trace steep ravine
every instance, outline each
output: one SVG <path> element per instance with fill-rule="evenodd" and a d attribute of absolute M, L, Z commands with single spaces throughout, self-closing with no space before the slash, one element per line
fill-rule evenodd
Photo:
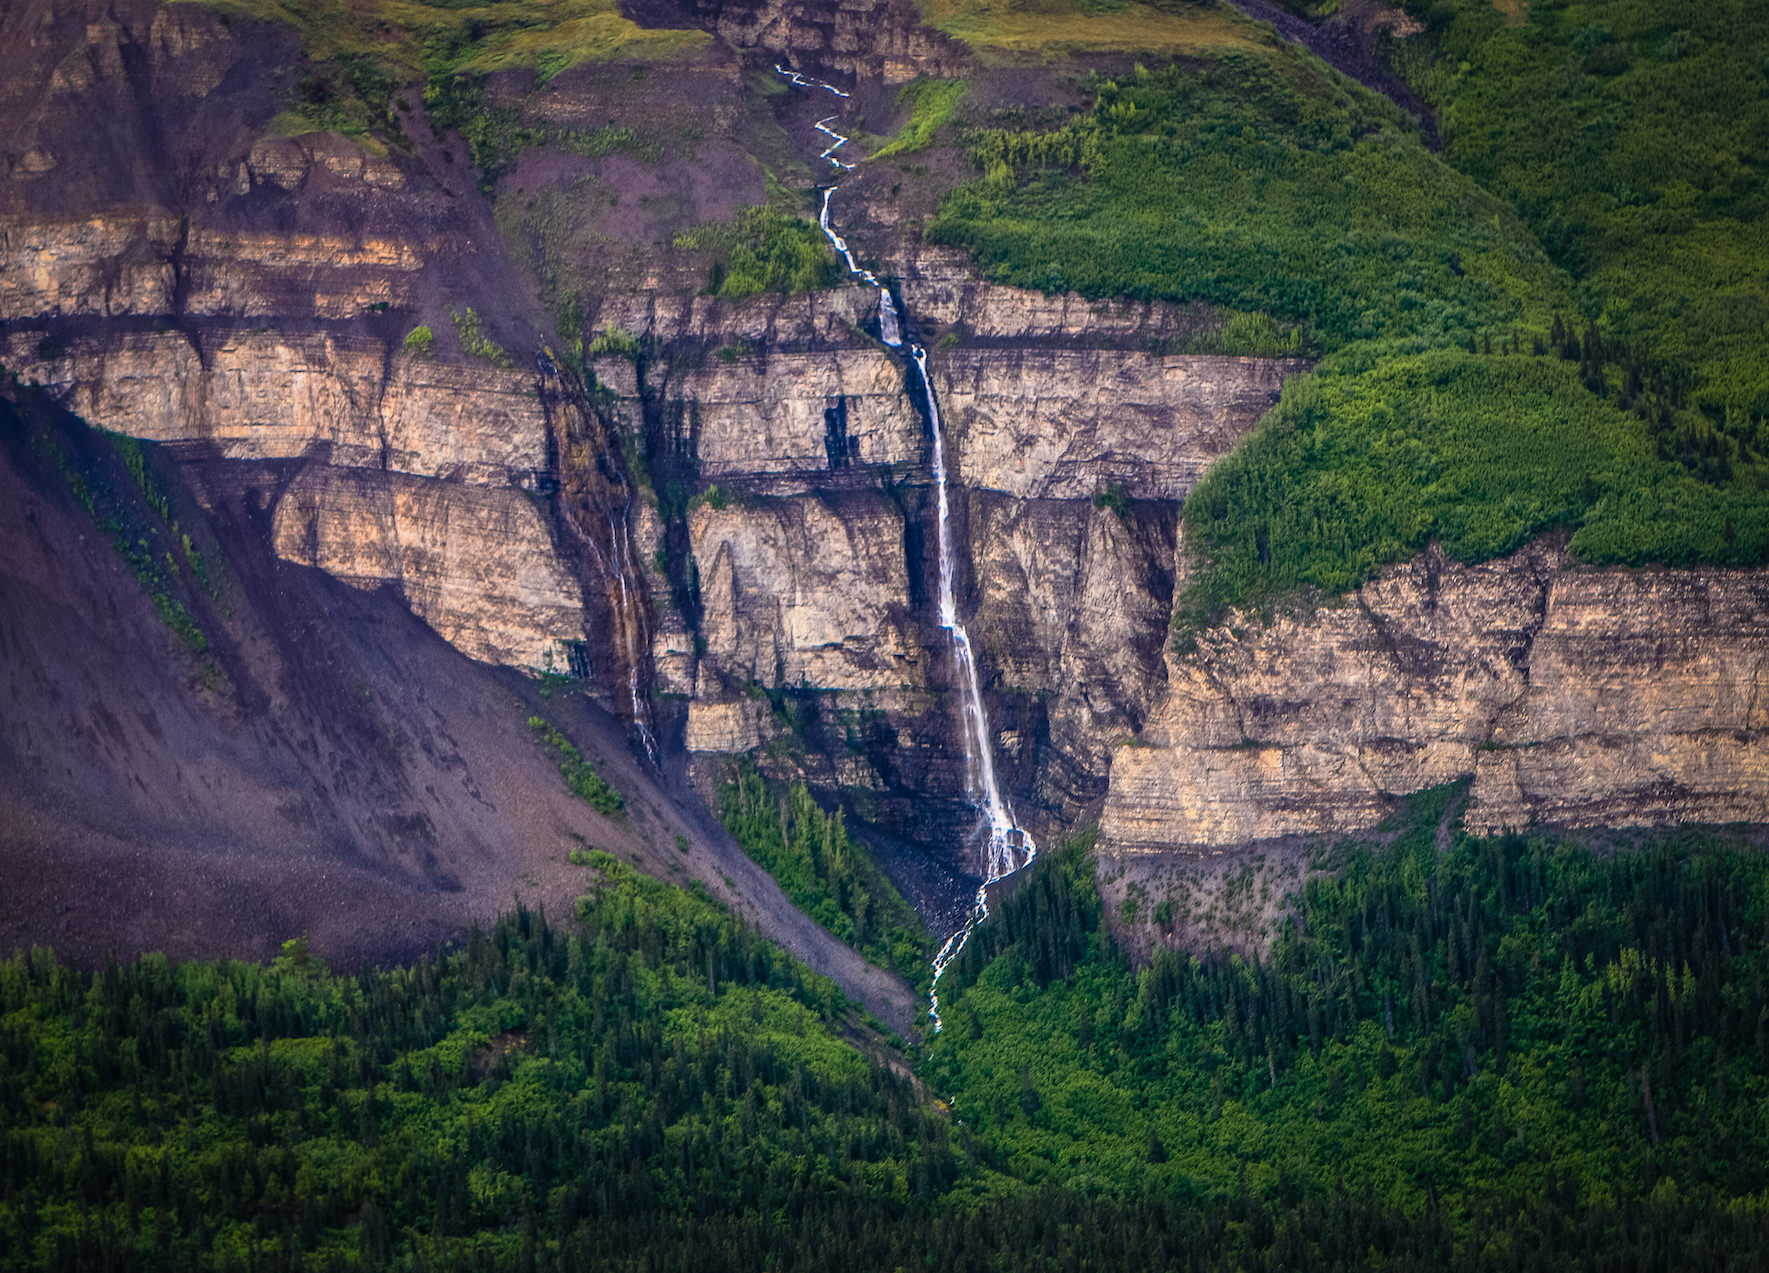
<path fill-rule="evenodd" d="M 952 516 L 952 478 L 938 393 L 930 375 L 928 350 L 913 339 L 913 313 L 905 312 L 877 275 L 861 264 L 835 223 L 834 198 L 840 187 L 833 183 L 822 189 L 818 225 L 851 276 L 863 282 L 875 292 L 878 337 L 885 346 L 903 357 L 913 374 L 911 387 L 925 425 L 934 494 L 935 584 L 938 626 L 946 636 L 953 669 L 957 739 L 965 763 L 965 796 L 977 814 L 978 851 L 971 860 L 959 862 L 960 871 L 980 877 L 968 915 L 948 932 L 928 917 L 929 928 L 940 945 L 933 958 L 929 1013 L 935 1032 L 942 1030 L 939 990 L 945 970 L 962 953 L 974 929 L 990 917 L 990 888 L 1029 864 L 1037 854 L 1036 842 L 1017 820 L 999 781 L 995 754 L 996 740 L 979 678 L 975 647 L 958 608 L 955 580 L 959 552 Z M 825 454 L 832 469 L 845 466 L 859 450 L 849 435 L 845 400 L 825 410 Z M 836 114 L 817 120 L 813 128 L 831 141 L 819 156 L 840 175 L 856 167 L 841 154 L 851 139 L 835 127 Z M 844 102 L 851 94 L 832 84 L 811 79 L 777 63 L 774 72 L 813 96 L 823 91 Z"/>

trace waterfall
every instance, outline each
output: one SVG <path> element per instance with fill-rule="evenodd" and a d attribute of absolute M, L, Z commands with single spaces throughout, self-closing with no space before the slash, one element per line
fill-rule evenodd
<path fill-rule="evenodd" d="M 613 574 L 618 590 L 618 622 L 626 655 L 629 708 L 634 730 L 653 765 L 661 766 L 662 760 L 652 723 L 652 714 L 644 673 L 649 657 L 649 635 L 645 604 L 629 581 L 629 575 L 637 575 L 638 565 L 626 516 L 617 521 L 612 515 L 609 519 Z M 629 507 L 622 511 L 630 516 L 630 498 Z"/>
<path fill-rule="evenodd" d="M 949 634 L 957 666 L 961 703 L 961 735 L 965 754 L 968 791 L 987 825 L 987 844 L 983 864 L 983 877 L 964 925 L 947 939 L 934 959 L 930 1012 L 937 1033 L 941 1028 L 938 987 L 943 972 L 963 949 L 973 929 L 988 916 L 988 886 L 1025 866 L 1037 855 L 1033 838 L 1017 825 L 997 781 L 989 723 L 971 641 L 958 613 L 955 590 L 956 559 L 950 517 L 949 483 L 941 417 L 924 346 L 911 344 L 908 351 L 924 393 L 932 439 L 932 464 L 937 496 L 938 600 L 940 625 Z M 832 221 L 832 199 L 838 187 L 832 184 L 824 189 L 819 218 L 820 227 L 851 273 L 877 292 L 881 340 L 895 350 L 904 346 L 902 318 L 891 294 L 874 273 L 861 266 Z M 814 127 L 833 141 L 819 156 L 841 172 L 855 168 L 835 155 L 850 140 L 829 126 L 839 117 L 832 115 L 819 120 Z M 777 64 L 774 70 L 798 87 L 826 90 L 843 99 L 850 95 L 830 84 L 813 80 Z"/>
<path fill-rule="evenodd" d="M 892 348 L 899 348 L 902 342 L 900 320 L 892 296 L 888 290 L 881 288 L 879 292 L 879 316 L 882 341 Z"/>
<path fill-rule="evenodd" d="M 641 582 L 643 574 L 628 526 L 634 491 L 626 475 L 603 457 L 619 454 L 620 441 L 583 391 L 575 376 L 561 370 L 548 351 L 536 355 L 540 395 L 551 432 L 561 511 L 559 522 L 575 557 L 594 572 L 607 599 L 632 729 L 647 758 L 655 765 L 661 764 L 648 693 L 650 638 L 648 604 Z"/>
<path fill-rule="evenodd" d="M 936 396 L 927 369 L 925 348 L 916 344 L 910 349 L 926 395 L 933 440 L 933 465 L 937 494 L 939 604 L 941 625 L 949 632 L 960 674 L 964 742 L 970 790 L 982 797 L 981 810 L 989 826 L 984 881 L 978 888 L 971 911 L 962 927 L 946 941 L 934 958 L 929 1010 L 937 1033 L 943 1027 L 939 1013 L 938 985 L 944 971 L 963 949 L 976 925 L 988 917 L 988 886 L 1030 862 L 1037 852 L 1032 837 L 1017 826 L 996 779 L 990 731 L 970 638 L 957 613 L 954 585 L 955 567 L 942 427 Z"/>

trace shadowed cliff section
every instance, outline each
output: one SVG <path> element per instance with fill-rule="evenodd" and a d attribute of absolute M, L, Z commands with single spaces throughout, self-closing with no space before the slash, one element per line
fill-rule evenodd
<path fill-rule="evenodd" d="M 260 956 L 305 930 L 319 953 L 349 963 L 407 958 L 522 899 L 562 914 L 585 882 L 570 850 L 600 847 L 667 879 L 699 878 L 736 911 L 901 1031 L 913 1026 L 910 990 L 816 928 L 709 820 L 678 812 L 629 754 L 620 724 L 575 693 L 542 698 L 527 677 L 467 660 L 414 618 L 391 589 L 361 590 L 274 556 L 268 507 L 297 464 L 207 460 L 188 447 L 182 460 L 89 430 L 30 391 L 13 389 L 0 405 L 0 599 L 0 855 L 9 884 L 0 913 L 0 948 L 44 943 L 84 961 L 160 948 L 175 957 Z M 558 723 L 625 798 L 624 813 L 604 818 L 574 796 L 525 721 L 534 714 Z"/>

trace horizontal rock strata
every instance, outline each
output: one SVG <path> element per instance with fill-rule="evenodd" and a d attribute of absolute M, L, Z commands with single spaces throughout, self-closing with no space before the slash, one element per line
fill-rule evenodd
<path fill-rule="evenodd" d="M 1555 545 L 1539 543 L 1500 560 L 1467 567 L 1430 552 L 1369 582 L 1341 606 L 1248 628 L 1233 626 L 1207 632 L 1194 653 L 1169 658 L 1168 694 L 1135 744 L 1116 751 L 1102 826 L 1103 839 L 1119 849 L 1224 848 L 1262 839 L 1369 829 L 1389 813 L 1397 796 L 1471 776 L 1466 826 L 1483 834 L 1540 823 L 1577 827 L 1769 820 L 1769 574 L 1758 570 L 1579 569 Z"/>
<path fill-rule="evenodd" d="M 562 641 L 584 639 L 581 586 L 556 556 L 545 507 L 525 492 L 333 466 L 311 465 L 305 468 L 275 504 L 274 547 L 280 557 L 319 568 L 360 588 L 394 584 L 415 613 L 458 649 L 482 661 L 541 668 Z"/>
<path fill-rule="evenodd" d="M 73 340 L 50 361 L 38 360 L 22 338 L 9 343 L 7 364 L 51 390 L 66 408 L 111 430 L 150 440 L 210 443 L 222 457 L 259 460 L 323 453 L 334 463 L 475 483 L 534 487 L 547 473 L 546 423 L 532 375 L 480 363 L 434 360 L 388 349 L 360 337 L 244 330 L 209 332 L 199 343 L 176 331 L 125 330 Z"/>
<path fill-rule="evenodd" d="M 1027 817 L 1053 826 L 1100 796 L 1113 742 L 1138 728 L 1162 689 L 1178 505 L 1210 460 L 1231 448 L 1269 406 L 1295 362 L 1036 346 L 936 347 L 929 356 L 953 464 L 959 592 L 989 698 L 998 759 Z M 645 414 L 720 497 L 689 510 L 686 535 L 699 591 L 701 648 L 690 691 L 688 745 L 698 751 L 748 750 L 785 727 L 750 696 L 756 687 L 819 693 L 825 715 L 873 714 L 830 739 L 828 782 L 886 792 L 907 783 L 963 781 L 959 766 L 928 766 L 927 751 L 952 745 L 949 648 L 934 613 L 933 509 L 926 424 L 898 359 L 877 348 L 737 357 L 661 373 L 642 402 L 636 380 L 621 386 L 620 410 Z M 672 635 L 656 660 L 663 667 L 682 643 Z M 1011 298 L 997 288 L 1003 322 Z"/>

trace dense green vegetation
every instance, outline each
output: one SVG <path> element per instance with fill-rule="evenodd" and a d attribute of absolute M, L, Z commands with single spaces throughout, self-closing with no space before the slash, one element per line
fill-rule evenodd
<path fill-rule="evenodd" d="M 910 153 L 927 147 L 940 127 L 947 122 L 967 92 L 970 85 L 964 80 L 947 80 L 918 77 L 903 86 L 898 95 L 898 106 L 909 105 L 911 113 L 909 121 L 896 137 L 876 151 L 872 157 L 881 158 Z"/>
<path fill-rule="evenodd" d="M 1433 842 L 1442 792 L 1392 848 L 1347 848 L 1308 888 L 1265 964 L 1166 955 L 1138 973 L 1106 939 L 1086 843 L 1044 856 L 949 973 L 947 1024 L 923 1070 L 953 1115 L 842 1040 L 855 1026 L 841 997 L 710 903 L 589 851 L 589 892 L 568 929 L 526 910 L 411 968 L 337 976 L 292 940 L 273 964 L 171 964 L 156 956 L 83 974 L 41 952 L 0 962 L 0 1245 L 11 1267 L 51 1269 L 770 1269 L 939 1270 L 1756 1268 L 1769 1244 L 1769 864 L 1759 855 L 1688 840 L 1605 856 L 1541 840 Z"/>
<path fill-rule="evenodd" d="M 825 1222 L 848 1194 L 887 1209 L 949 1182 L 957 1166 L 943 1122 L 918 1108 L 908 1086 L 834 1037 L 844 1009 L 835 988 L 788 962 L 709 903 L 591 853 L 599 877 L 570 932 L 522 911 L 448 955 L 401 970 L 335 977 L 292 942 L 270 968 L 233 963 L 172 966 L 158 956 L 84 976 L 41 953 L 0 963 L 0 1240 L 9 1268 L 533 1268 L 536 1257 L 581 1268 L 626 1267 L 650 1251 L 680 1262 L 722 1251 L 755 1251 L 807 1214 Z"/>
<path fill-rule="evenodd" d="M 1443 350 L 1379 359 L 1359 374 L 1327 374 L 1293 380 L 1278 405 L 1241 447 L 1211 468 L 1185 505 L 1188 545 L 1212 565 L 1182 596 L 1175 618 L 1190 630 L 1230 606 L 1279 601 L 1303 589 L 1332 594 L 1353 587 L 1383 564 L 1408 557 L 1435 540 L 1452 556 L 1472 562 L 1513 550 L 1530 535 L 1554 527 L 1577 527 L 1571 547 L 1593 561 L 1759 561 L 1769 555 L 1769 519 L 1749 492 L 1711 485 L 1660 459 L 1637 417 L 1588 392 L 1572 363 L 1549 358 L 1488 356 Z"/>
<path fill-rule="evenodd" d="M 730 223 L 713 223 L 676 235 L 675 247 L 706 251 L 713 256 L 707 289 L 710 294 L 736 300 L 767 292 L 799 293 L 837 285 L 842 279 L 842 269 L 817 225 L 764 204 L 746 208 Z"/>
<path fill-rule="evenodd" d="M 1571 303 L 1562 279 L 1509 208 L 1430 156 L 1400 112 L 1381 99 L 1339 86 L 1306 64 L 1231 53 L 1203 70 L 1177 68 L 1095 80 L 1095 108 L 1054 130 L 981 129 L 968 140 L 984 179 L 955 190 L 930 226 L 930 237 L 970 249 L 993 279 L 1032 288 L 1210 303 L 1306 321 L 1312 344 L 1329 349 L 1372 338 L 1465 344 L 1476 333 L 1546 332 L 1552 308 Z"/>
<path fill-rule="evenodd" d="M 1415 6 L 1428 17 L 1428 30 L 1397 59 L 1439 109 L 1450 160 L 1520 210 L 1552 257 L 1578 279 L 1588 308 L 1609 338 L 1643 348 L 1649 375 L 1666 383 L 1667 451 L 1704 454 L 1729 465 L 1760 467 L 1769 451 L 1769 235 L 1764 228 L 1769 199 L 1769 9 L 1750 0 L 1666 4 L 1656 0 L 1595 0 L 1510 5 L 1505 12 L 1482 0 Z"/>
<path fill-rule="evenodd" d="M 546 748 L 552 753 L 567 784 L 573 792 L 605 816 L 614 816 L 624 810 L 624 799 L 619 791 L 605 780 L 583 757 L 580 751 L 563 733 L 542 717 L 530 716 L 527 723 Z"/>
<path fill-rule="evenodd" d="M 751 858 L 768 870 L 795 905 L 879 966 L 896 971 L 924 993 L 931 978 L 932 943 L 918 917 L 861 845 L 849 838 L 843 810 L 830 814 L 820 808 L 802 782 L 792 784 L 783 799 L 773 799 L 762 776 L 746 760 L 721 794 L 723 821 Z"/>
<path fill-rule="evenodd" d="M 592 338 L 587 347 L 587 355 L 592 356 L 613 356 L 636 360 L 640 357 L 642 346 L 638 337 L 610 323 Z"/>
<path fill-rule="evenodd" d="M 1769 1222 L 1769 860 L 1691 836 L 1606 856 L 1544 838 L 1462 839 L 1442 853 L 1434 836 L 1446 791 L 1423 799 L 1413 829 L 1389 848 L 1347 847 L 1310 881 L 1264 962 L 1165 954 L 1137 972 L 1112 951 L 1085 846 L 1046 856 L 978 934 L 942 985 L 946 1025 L 924 1070 L 998 1168 L 1019 1179 L 1082 1187 L 1223 1195 L 1244 1192 L 1274 1208 L 1279 1235 L 1342 1191 L 1362 1198 L 1368 1214 L 1419 1225 L 1494 1267 L 1606 1266 L 1633 1244 L 1649 1263 L 1682 1241 L 1688 1266 L 1751 1265 Z M 1292 1245 L 1289 1267 L 1327 1267 Z M 1629 1213 L 1646 1229 L 1685 1227 L 1625 1237 Z"/>
<path fill-rule="evenodd" d="M 1226 309 L 1221 312 L 1219 322 L 1196 331 L 1180 346 L 1170 350 L 1176 353 L 1281 358 L 1295 357 L 1303 353 L 1304 325 L 1297 321 L 1281 321 L 1266 313 Z"/>
<path fill-rule="evenodd" d="M 1478 560 L 1556 526 L 1576 530 L 1574 550 L 1596 562 L 1761 562 L 1769 552 L 1769 478 L 1735 404 L 1702 425 L 1691 384 L 1638 322 L 1620 323 L 1537 245 L 1528 225 L 1512 208 L 1425 150 L 1410 123 L 1385 101 L 1331 80 L 1298 56 L 1226 54 L 1202 69 L 1179 67 L 1096 81 L 1095 107 L 1056 129 L 979 129 L 967 139 L 982 178 L 951 193 L 928 232 L 972 251 L 992 277 L 1026 287 L 1210 303 L 1275 324 L 1302 323 L 1308 345 L 1326 356 L 1311 383 L 1299 384 L 1239 451 L 1206 477 L 1187 506 L 1187 545 L 1202 566 L 1177 613 L 1186 625 L 1311 590 L 1340 591 L 1437 538 L 1455 555 Z M 1518 120 L 1531 119 L 1521 92 L 1510 103 Z M 1709 297 L 1749 327 L 1736 303 Z"/>

